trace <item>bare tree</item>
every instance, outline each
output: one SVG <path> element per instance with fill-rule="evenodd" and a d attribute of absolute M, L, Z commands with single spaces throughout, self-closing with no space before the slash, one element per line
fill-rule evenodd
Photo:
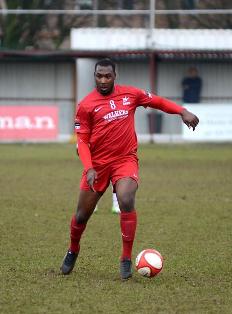
<path fill-rule="evenodd" d="M 219 15 L 213 14 L 197 15 L 194 14 L 190 15 L 161 15 L 156 18 L 157 23 L 156 27 L 179 28 L 213 28 L 232 28 L 232 15 Z M 174 1 L 168 0 L 157 0 L 157 9 L 193 9 L 232 9 L 232 0 L 206 0 L 202 1 L 194 0 L 178 0 Z"/>
<path fill-rule="evenodd" d="M 30 47 L 48 49 L 53 49 L 58 48 L 69 35 L 71 27 L 91 26 L 91 17 L 70 15 L 44 15 L 40 14 L 36 15 L 31 15 L 8 15 L 1 21 L 2 35 L 2 46 L 14 49 L 23 49 Z M 5 0 L 8 9 L 53 9 L 75 9 L 76 4 L 76 0 L 58 0 L 54 1 L 50 0 L 24 0 L 20 1 L 16 0 Z"/>
<path fill-rule="evenodd" d="M 232 16 L 231 14 L 225 15 L 216 15 L 213 14 L 209 15 L 195 15 L 191 17 L 196 23 L 197 28 L 216 28 L 216 29 L 220 28 L 227 29 L 231 29 L 232 27 Z M 204 1 L 199 1 L 198 6 L 199 9 L 232 9 L 232 4 L 231 0 L 206 0 Z"/>
<path fill-rule="evenodd" d="M 140 15 L 123 16 L 117 15 L 103 15 L 99 16 L 89 15 L 48 15 L 44 14 L 32 15 L 0 15 L 0 42 L 3 47 L 14 49 L 23 49 L 31 47 L 45 49 L 69 48 L 69 37 L 71 28 L 86 27 L 147 27 L 149 24 L 149 17 Z M 128 9 L 149 9 L 150 0 L 66 0 L 20 0 L 0 0 L 0 7 L 11 9 L 64 9 Z M 232 28 L 232 15 L 180 15 L 177 14 L 173 15 L 160 15 L 156 16 L 156 27 L 161 28 Z M 156 9 L 164 9 L 168 10 L 173 9 L 232 9 L 232 0 L 206 0 L 202 1 L 196 0 L 156 0 Z"/>
<path fill-rule="evenodd" d="M 156 18 L 157 22 L 157 27 L 166 28 L 179 28 L 180 24 L 180 22 L 179 15 L 161 15 L 163 16 L 159 16 Z M 157 3 L 157 9 L 162 9 L 166 10 L 179 9 L 181 8 L 181 0 L 171 1 L 173 0 L 158 0 Z"/>

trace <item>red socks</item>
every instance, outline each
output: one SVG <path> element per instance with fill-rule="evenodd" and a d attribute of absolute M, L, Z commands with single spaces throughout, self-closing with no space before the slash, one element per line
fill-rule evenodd
<path fill-rule="evenodd" d="M 136 227 L 137 223 L 137 215 L 135 210 L 131 212 L 121 212 L 120 216 L 120 220 L 122 239 L 123 244 L 122 251 L 121 259 L 131 259 L 132 249 L 135 236 Z M 82 234 L 86 228 L 86 224 L 77 224 L 75 214 L 72 218 L 70 228 L 70 234 L 71 244 L 69 250 L 76 253 L 79 251 L 80 247 L 80 241 Z"/>
<path fill-rule="evenodd" d="M 72 218 L 70 228 L 70 234 L 71 244 L 69 250 L 76 253 L 79 252 L 80 246 L 80 244 L 79 244 L 82 234 L 84 231 L 86 227 L 86 224 L 77 224 L 75 214 Z"/>
<path fill-rule="evenodd" d="M 135 234 L 137 222 L 137 215 L 135 210 L 131 212 L 121 212 L 120 217 L 121 232 L 122 236 L 123 248 L 122 252 L 121 259 L 131 259 L 132 250 Z"/>

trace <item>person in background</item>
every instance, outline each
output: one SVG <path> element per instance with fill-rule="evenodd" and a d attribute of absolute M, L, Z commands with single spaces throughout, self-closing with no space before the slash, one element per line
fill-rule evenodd
<path fill-rule="evenodd" d="M 188 69 L 188 75 L 182 80 L 183 96 L 183 103 L 198 103 L 200 102 L 202 86 L 202 80 L 198 73 L 198 71 L 196 67 L 193 66 Z"/>

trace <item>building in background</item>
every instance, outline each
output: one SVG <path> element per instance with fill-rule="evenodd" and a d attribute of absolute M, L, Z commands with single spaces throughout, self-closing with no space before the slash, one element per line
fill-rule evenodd
<path fill-rule="evenodd" d="M 85 29 L 73 29 L 71 35 L 72 48 L 75 52 L 86 51 L 102 56 L 112 56 L 118 65 L 118 83 L 137 86 L 171 99 L 182 104 L 182 80 L 189 66 L 197 66 L 204 82 L 201 98 L 201 104 L 232 104 L 232 92 L 230 84 L 232 73 L 232 30 L 186 30 L 156 29 L 151 32 L 144 29 L 112 29 L 89 28 Z M 136 113 L 136 127 L 139 139 L 147 141 L 155 131 L 160 134 L 151 137 L 156 141 L 173 141 L 182 140 L 183 131 L 180 119 L 176 116 L 169 117 L 163 113 L 161 118 L 154 115 L 153 119 L 157 124 L 162 118 L 162 125 L 157 129 L 153 124 L 153 130 L 149 129 L 150 118 L 146 109 L 139 108 Z M 77 78 L 78 86 L 78 100 L 88 93 L 93 87 L 92 71 L 96 58 L 77 58 L 77 74 L 81 79 Z M 231 133 L 226 139 L 232 138 Z"/>
<path fill-rule="evenodd" d="M 98 29 L 74 29 L 71 34 L 73 49 L 69 51 L 53 51 L 49 52 L 43 51 L 6 51 L 0 55 L 0 106 L 5 108 L 19 106 L 27 107 L 36 106 L 57 108 L 57 135 L 49 140 L 55 141 L 69 140 L 73 133 L 73 120 L 76 102 L 82 98 L 94 87 L 93 68 L 97 59 L 102 57 L 109 56 L 116 60 L 118 73 L 117 81 L 121 84 L 134 85 L 153 92 L 181 103 L 182 91 L 181 81 L 189 66 L 197 65 L 204 83 L 201 100 L 201 104 L 217 105 L 232 105 L 231 79 L 232 69 L 232 50 L 231 31 L 227 30 L 154 30 L 150 38 L 144 29 L 137 30 L 121 29 Z M 139 107 L 136 114 L 136 125 L 139 141 L 149 141 L 152 137 L 153 141 L 183 141 L 183 135 L 182 124 L 179 117 L 173 116 L 169 117 L 165 114 L 161 115 L 162 124 L 158 129 L 153 125 L 153 130 L 149 129 L 149 111 Z M 12 128 L 12 123 L 5 119 L 0 119 L 0 133 L 3 134 L 3 128 Z M 28 119 L 15 123 L 18 129 L 31 123 Z M 158 125 L 157 116 L 152 118 Z M 0 139 L 4 142 L 4 134 Z M 230 114 L 223 115 L 229 118 Z M 33 140 L 32 137 L 24 140 Z M 221 125 L 226 122 L 221 120 Z M 42 136 L 41 140 L 46 140 Z"/>
<path fill-rule="evenodd" d="M 228 106 L 232 104 L 232 94 L 230 85 L 232 70 L 232 51 L 231 14 L 225 15 L 227 11 L 221 12 L 225 9 L 231 9 L 228 0 L 222 3 L 216 0 L 204 2 L 192 1 L 147 0 L 143 1 L 111 0 L 67 0 L 57 2 L 46 0 L 40 13 L 35 14 L 33 10 L 38 9 L 36 2 L 22 1 L 20 8 L 16 2 L 0 0 L 0 34 L 1 38 L 0 65 L 0 140 L 4 141 L 4 128 L 11 130 L 14 126 L 16 131 L 25 128 L 37 129 L 35 140 L 46 140 L 44 133 L 38 130 L 43 127 L 47 130 L 56 124 L 49 136 L 49 140 L 68 140 L 73 132 L 73 119 L 76 103 L 94 87 L 93 68 L 95 62 L 98 58 L 109 56 L 115 60 L 118 66 L 118 83 L 133 85 L 160 94 L 181 104 L 182 98 L 182 88 L 181 83 L 188 67 L 197 66 L 204 83 L 201 95 L 201 108 L 209 104 L 213 110 L 213 104 L 224 108 L 224 117 L 230 117 L 230 112 L 226 112 Z M 174 116 L 168 117 L 139 107 L 136 116 L 136 124 L 139 140 L 172 141 L 183 140 L 184 133 L 180 119 Z M 17 106 L 24 110 L 35 106 L 36 110 L 27 116 L 22 116 L 18 110 L 18 117 L 8 115 Z M 214 9 L 218 14 L 187 14 L 182 9 Z M 223 126 L 228 122 L 221 117 L 219 122 L 212 120 L 206 122 L 210 129 L 210 123 Z M 228 125 L 226 141 L 232 138 L 230 127 Z M 43 112 L 42 118 L 36 114 L 40 107 Z M 218 126 L 217 133 L 222 134 Z M 30 140 L 22 136 L 21 140 Z M 199 129 L 205 124 L 201 122 Z M 199 110 L 195 106 L 194 111 Z"/>
<path fill-rule="evenodd" d="M 18 141 L 23 142 L 30 141 L 69 141 L 71 134 L 73 134 L 73 117 L 75 112 L 76 94 L 75 58 L 66 54 L 56 55 L 55 53 L 49 54 L 45 53 L 5 51 L 0 58 L 0 142 Z"/>

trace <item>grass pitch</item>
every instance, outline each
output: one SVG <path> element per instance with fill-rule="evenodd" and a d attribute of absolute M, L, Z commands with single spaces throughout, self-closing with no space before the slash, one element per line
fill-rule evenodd
<path fill-rule="evenodd" d="M 111 214 L 111 190 L 107 191 L 100 202 L 98 212 L 91 217 L 82 241 L 82 249 L 74 272 L 69 276 L 60 276 L 59 267 L 68 246 L 70 218 L 75 209 L 81 171 L 81 164 L 75 156 L 75 145 L 1 145 L 0 150 L 0 193 L 1 203 L 0 234 L 1 241 L 0 268 L 0 313 L 6 314 L 73 313 L 187 313 L 232 313 L 231 283 L 232 279 L 231 259 L 232 209 L 232 145 L 141 145 L 139 150 L 140 162 L 140 187 L 137 194 L 138 225 L 133 258 L 144 248 L 154 248 L 160 251 L 165 259 L 163 272 L 153 279 L 143 278 L 134 271 L 133 278 L 126 282 L 121 282 L 118 269 L 121 244 L 118 216 Z"/>

